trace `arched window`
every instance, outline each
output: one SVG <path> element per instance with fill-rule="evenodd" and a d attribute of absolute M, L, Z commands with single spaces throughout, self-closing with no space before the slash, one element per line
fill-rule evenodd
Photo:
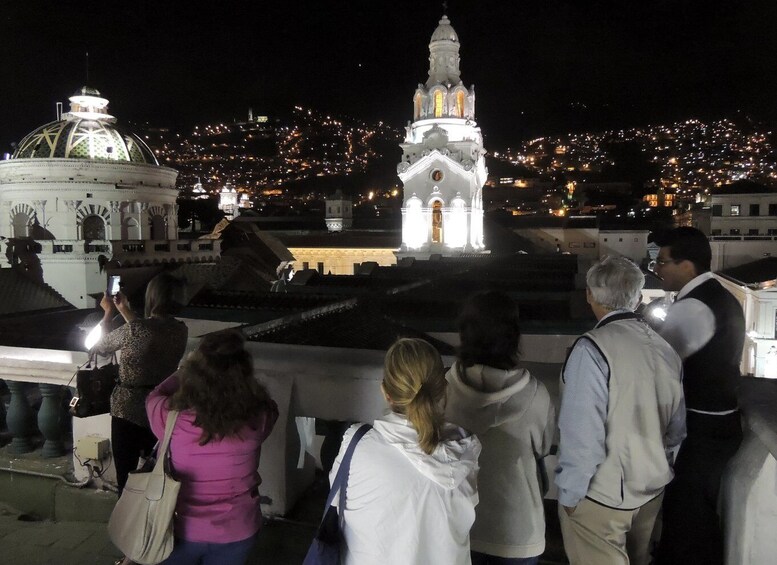
<path fill-rule="evenodd" d="M 409 249 L 419 249 L 428 241 L 428 228 L 423 217 L 422 202 L 418 197 L 414 195 L 407 201 L 405 210 L 403 210 L 403 242 Z"/>
<path fill-rule="evenodd" d="M 155 215 L 150 218 L 151 232 L 151 240 L 163 240 L 167 239 L 166 234 L 165 218 L 160 215 Z"/>
<path fill-rule="evenodd" d="M 443 234 L 442 204 L 440 200 L 436 200 L 433 205 L 432 210 L 432 243 L 441 243 Z"/>
<path fill-rule="evenodd" d="M 434 94 L 434 117 L 438 118 L 443 116 L 443 94 L 442 90 L 437 90 Z"/>
<path fill-rule="evenodd" d="M 416 95 L 414 101 L 414 119 L 417 120 L 421 119 L 422 97 L 420 93 Z"/>
<path fill-rule="evenodd" d="M 96 240 L 106 240 L 106 234 L 105 223 L 102 217 L 95 215 L 85 217 L 82 223 L 83 240 L 87 241 Z"/>
<path fill-rule="evenodd" d="M 450 202 L 450 210 L 446 219 L 445 232 L 445 243 L 449 246 L 455 248 L 461 248 L 465 246 L 467 241 L 467 225 L 466 204 L 459 194 Z"/>
<path fill-rule="evenodd" d="M 462 118 L 464 117 L 465 101 L 465 93 L 462 91 L 458 91 L 456 94 L 456 113 L 458 117 Z"/>
<path fill-rule="evenodd" d="M 30 218 L 27 214 L 20 212 L 14 215 L 12 220 L 13 232 L 13 238 L 25 238 L 30 236 L 29 229 Z"/>
<path fill-rule="evenodd" d="M 132 218 L 128 218 L 125 222 L 122 229 L 122 240 L 140 240 L 140 232 L 139 225 L 136 219 Z"/>

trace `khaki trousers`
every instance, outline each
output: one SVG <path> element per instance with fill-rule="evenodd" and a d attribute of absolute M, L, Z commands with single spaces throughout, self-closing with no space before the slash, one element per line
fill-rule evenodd
<path fill-rule="evenodd" d="M 563 508 L 559 503 L 559 514 L 564 546 L 571 565 L 649 565 L 650 561 L 649 546 L 653 527 L 663 499 L 663 493 L 635 510 L 619 510 L 606 507 L 586 499 L 582 499 L 570 517 Z"/>

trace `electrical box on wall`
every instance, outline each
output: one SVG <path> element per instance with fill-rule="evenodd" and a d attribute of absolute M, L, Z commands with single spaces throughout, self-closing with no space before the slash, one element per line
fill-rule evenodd
<path fill-rule="evenodd" d="M 79 458 L 83 461 L 89 459 L 98 461 L 104 459 L 108 455 L 110 448 L 110 441 L 104 437 L 98 436 L 90 435 L 79 438 L 76 447 L 76 452 Z"/>

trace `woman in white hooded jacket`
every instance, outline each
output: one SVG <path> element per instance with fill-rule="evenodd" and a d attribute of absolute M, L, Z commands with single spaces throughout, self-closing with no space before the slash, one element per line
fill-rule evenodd
<path fill-rule="evenodd" d="M 448 373 L 446 420 L 463 427 L 476 434 L 482 443 L 478 484 L 480 502 L 471 535 L 472 565 L 536 564 L 545 547 L 545 526 L 543 496 L 548 484 L 542 459 L 549 454 L 555 430 L 555 409 L 545 386 L 524 369 L 517 368 L 520 334 L 517 305 L 506 295 L 499 292 L 486 292 L 472 297 L 466 302 L 459 317 L 460 344 L 459 357 Z"/>
<path fill-rule="evenodd" d="M 381 389 L 391 409 L 386 416 L 376 419 L 373 426 L 358 443 L 352 457 L 346 493 L 345 508 L 338 509 L 343 521 L 344 546 L 342 550 L 342 562 L 348 565 L 392 564 L 413 565 L 464 565 L 470 563 L 469 531 L 475 518 L 477 461 L 480 451 L 479 440 L 462 429 L 443 422 L 443 404 L 446 388 L 443 365 L 438 352 L 427 342 L 417 339 L 400 339 L 388 350 Z M 345 433 L 342 445 L 330 474 L 330 481 L 334 480 L 346 450 L 359 425 L 354 425 Z"/>

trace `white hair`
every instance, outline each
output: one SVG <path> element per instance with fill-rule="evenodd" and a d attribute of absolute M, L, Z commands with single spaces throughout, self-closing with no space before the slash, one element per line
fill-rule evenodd
<path fill-rule="evenodd" d="M 641 299 L 641 291 L 644 285 L 645 278 L 640 268 L 630 260 L 624 257 L 605 257 L 590 268 L 587 273 L 586 278 L 587 287 L 590 291 L 595 302 L 611 310 L 624 309 L 635 309 Z"/>

